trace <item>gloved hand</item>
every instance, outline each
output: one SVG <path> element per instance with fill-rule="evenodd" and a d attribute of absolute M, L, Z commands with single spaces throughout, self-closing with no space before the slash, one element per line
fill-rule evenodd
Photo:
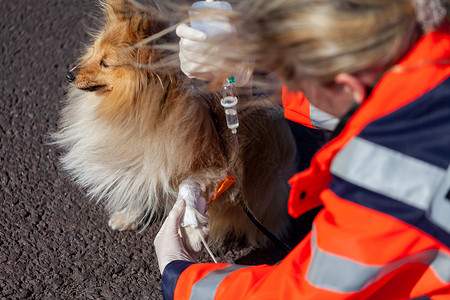
<path fill-rule="evenodd" d="M 226 78 L 230 76 L 234 76 L 236 80 L 235 86 L 248 86 L 252 76 L 253 68 L 249 63 L 243 63 L 237 66 L 233 71 L 226 68 L 224 63 L 217 54 L 219 50 L 218 47 L 209 42 L 207 34 L 199 30 L 193 28 L 185 24 L 181 24 L 176 28 L 176 33 L 180 40 L 179 44 L 180 48 L 179 52 L 180 66 L 183 73 L 190 78 L 194 78 L 210 82 L 217 81 L 221 82 Z M 220 74 L 223 78 L 217 78 Z"/>
<path fill-rule="evenodd" d="M 175 204 L 154 240 L 154 244 L 160 272 L 162 274 L 167 264 L 176 260 L 182 260 L 194 262 L 196 261 L 200 255 L 201 250 L 197 252 L 189 252 L 184 246 L 179 232 L 181 219 L 185 210 L 186 205 L 184 200 L 178 199 Z"/>
<path fill-rule="evenodd" d="M 220 64 L 215 64 L 212 62 L 216 62 L 215 54 L 217 53 L 217 48 L 207 41 L 207 34 L 199 30 L 192 28 L 185 24 L 181 24 L 176 29 L 176 33 L 180 39 L 179 45 L 180 47 L 179 55 L 180 61 L 180 66 L 183 73 L 190 78 L 194 78 L 206 81 L 213 81 L 217 73 L 220 68 Z"/>

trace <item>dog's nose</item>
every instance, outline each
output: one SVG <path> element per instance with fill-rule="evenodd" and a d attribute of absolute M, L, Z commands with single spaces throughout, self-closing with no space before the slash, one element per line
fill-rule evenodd
<path fill-rule="evenodd" d="M 69 81 L 67 82 L 73 83 L 71 82 L 75 81 L 76 77 L 74 73 L 70 71 L 69 70 L 66 74 L 66 79 Z"/>

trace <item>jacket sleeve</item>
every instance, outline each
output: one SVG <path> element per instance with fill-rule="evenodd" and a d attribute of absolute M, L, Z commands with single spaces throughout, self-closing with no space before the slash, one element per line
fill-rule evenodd
<path fill-rule="evenodd" d="M 311 253 L 309 245 L 311 241 L 311 233 L 278 265 L 266 265 L 248 266 L 232 264 L 214 264 L 210 263 L 192 264 L 187 265 L 182 262 L 172 262 L 166 268 L 163 275 L 163 291 L 165 299 L 231 299 L 235 300 L 242 299 L 290 299 L 299 295 L 312 295 L 331 300 L 335 293 L 324 290 L 317 291 L 315 287 L 311 286 L 305 278 L 308 266 L 311 259 Z"/>
<path fill-rule="evenodd" d="M 335 210 L 323 209 L 315 219 L 312 232 L 278 265 L 245 266 L 230 264 L 224 264 L 173 262 L 167 266 L 163 276 L 163 291 L 166 299 L 214 299 L 218 300 L 231 299 L 347 299 L 353 297 L 364 299 L 371 297 L 375 299 L 406 299 L 426 295 L 447 295 L 450 291 L 450 251 L 439 242 L 406 224 L 385 214 L 379 214 L 353 203 L 339 199 L 330 191 L 326 191 L 331 202 L 337 201 Z"/>
<path fill-rule="evenodd" d="M 187 268 L 194 263 L 186 261 L 179 260 L 177 261 L 173 261 L 166 266 L 163 272 L 161 283 L 163 298 L 165 300 L 173 299 L 173 296 L 176 284 L 181 273 Z"/>

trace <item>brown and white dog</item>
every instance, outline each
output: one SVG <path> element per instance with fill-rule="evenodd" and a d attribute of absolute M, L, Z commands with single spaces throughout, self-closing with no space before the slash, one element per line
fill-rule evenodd
<path fill-rule="evenodd" d="M 86 49 L 75 68 L 68 74 L 70 85 L 61 115 L 59 131 L 55 136 L 56 142 L 64 151 L 61 161 L 76 183 L 85 188 L 89 196 L 104 203 L 110 216 L 109 225 L 114 229 L 121 230 L 145 227 L 150 219 L 162 219 L 177 199 L 179 185 L 187 180 L 195 181 L 201 189 L 202 196 L 209 200 L 228 173 L 238 180 L 214 202 L 207 201 L 211 241 L 220 243 L 227 237 L 242 238 L 254 245 L 261 245 L 266 239 L 249 220 L 239 204 L 243 202 L 267 228 L 279 235 L 285 231 L 288 223 L 286 202 L 289 188 L 287 181 L 294 172 L 295 146 L 288 127 L 283 118 L 280 108 L 243 99 L 239 112 L 240 124 L 238 130 L 239 154 L 236 164 L 229 170 L 235 149 L 232 134 L 226 125 L 225 116 L 218 97 L 176 71 L 156 71 L 144 66 L 161 60 L 165 54 L 151 46 L 137 46 L 139 42 L 165 28 L 164 24 L 151 14 L 139 11 L 125 0 L 102 1 L 106 21 L 102 29 L 94 34 L 94 41 Z"/>

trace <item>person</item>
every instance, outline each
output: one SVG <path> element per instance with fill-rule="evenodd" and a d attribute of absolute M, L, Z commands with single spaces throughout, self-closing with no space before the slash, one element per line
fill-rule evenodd
<path fill-rule="evenodd" d="M 184 207 L 183 201 L 177 202 L 156 237 L 154 243 L 162 278 L 162 289 L 165 299 L 434 299 L 448 299 L 450 294 L 450 30 L 448 22 L 449 1 L 424 0 L 340 0 L 326 1 L 306 0 L 242 1 L 236 11 L 245 12 L 233 19 L 238 33 L 223 46 L 225 50 L 217 54 L 231 64 L 252 58 L 256 66 L 275 73 L 290 90 L 303 92 L 314 106 L 347 122 L 342 131 L 315 155 L 309 168 L 291 178 L 291 192 L 288 205 L 290 215 L 296 217 L 320 204 L 324 207 L 315 218 L 311 232 L 277 265 L 246 266 L 231 264 L 195 263 L 199 253 L 187 253 L 178 232 L 179 223 Z"/>

